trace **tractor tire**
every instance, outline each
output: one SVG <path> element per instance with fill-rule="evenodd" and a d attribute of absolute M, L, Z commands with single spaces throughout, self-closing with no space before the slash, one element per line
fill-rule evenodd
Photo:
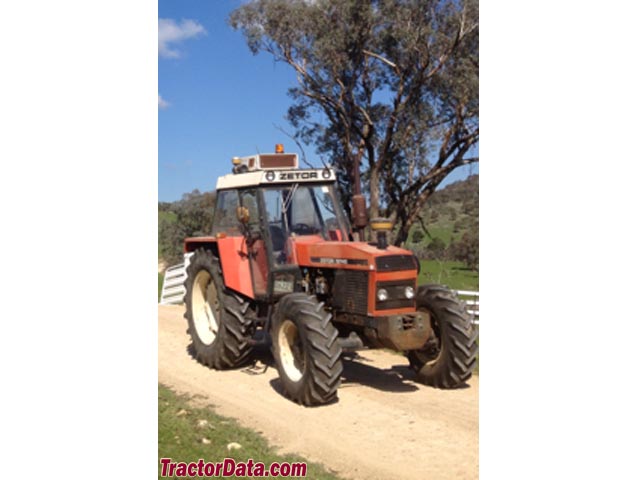
<path fill-rule="evenodd" d="M 306 406 L 323 405 L 337 400 L 337 390 L 340 384 L 340 378 L 343 368 L 341 360 L 342 351 L 337 339 L 338 331 L 332 323 L 330 314 L 325 311 L 323 303 L 319 303 L 315 297 L 302 293 L 293 293 L 287 295 L 280 300 L 274 313 L 271 330 L 272 352 L 286 396 L 298 403 Z"/>
<path fill-rule="evenodd" d="M 461 387 L 471 376 L 475 366 L 478 348 L 477 343 L 477 332 L 473 327 L 470 316 L 466 311 L 465 306 L 450 289 L 438 285 L 424 285 L 419 288 L 417 296 L 417 304 L 418 310 L 428 311 L 431 317 L 431 326 L 434 334 L 426 343 L 422 349 L 408 352 L 408 356 L 411 367 L 416 371 L 418 382 L 439 388 L 448 389 Z"/>
<path fill-rule="evenodd" d="M 253 334 L 253 322 L 245 317 L 250 307 L 249 302 L 224 286 L 220 262 L 211 251 L 202 248 L 197 250 L 191 258 L 187 271 L 187 277 L 185 284 L 186 293 L 184 299 L 186 308 L 185 317 L 188 323 L 188 332 L 191 337 L 196 359 L 202 364 L 218 370 L 238 367 L 248 362 L 252 348 L 249 341 Z"/>

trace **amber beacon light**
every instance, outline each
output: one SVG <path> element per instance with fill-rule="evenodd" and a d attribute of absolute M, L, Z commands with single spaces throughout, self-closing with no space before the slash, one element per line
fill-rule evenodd
<path fill-rule="evenodd" d="M 283 144 L 276 144 L 275 149 L 275 153 L 279 154 L 284 153 L 284 148 Z"/>

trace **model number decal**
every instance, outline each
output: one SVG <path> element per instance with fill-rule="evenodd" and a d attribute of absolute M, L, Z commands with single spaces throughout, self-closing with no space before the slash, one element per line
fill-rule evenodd
<path fill-rule="evenodd" d="M 330 264 L 353 265 L 366 265 L 368 264 L 367 260 L 361 259 L 349 259 L 339 258 L 315 257 L 311 257 L 310 260 L 314 263 Z"/>

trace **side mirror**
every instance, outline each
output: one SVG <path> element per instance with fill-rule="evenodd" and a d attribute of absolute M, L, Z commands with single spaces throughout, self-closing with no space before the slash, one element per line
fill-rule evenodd
<path fill-rule="evenodd" d="M 249 221 L 250 217 L 250 215 L 249 211 L 247 207 L 239 206 L 238 206 L 236 210 L 237 218 L 239 222 L 246 225 Z"/>

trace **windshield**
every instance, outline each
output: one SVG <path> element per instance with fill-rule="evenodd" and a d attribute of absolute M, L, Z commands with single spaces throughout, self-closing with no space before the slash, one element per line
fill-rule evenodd
<path fill-rule="evenodd" d="M 282 237 L 283 242 L 288 236 L 319 235 L 324 239 L 337 241 L 347 240 L 347 231 L 346 218 L 337 200 L 333 186 L 327 185 L 305 185 L 295 184 L 264 190 L 264 199 L 268 220 L 274 243 L 279 243 L 275 237 Z"/>

